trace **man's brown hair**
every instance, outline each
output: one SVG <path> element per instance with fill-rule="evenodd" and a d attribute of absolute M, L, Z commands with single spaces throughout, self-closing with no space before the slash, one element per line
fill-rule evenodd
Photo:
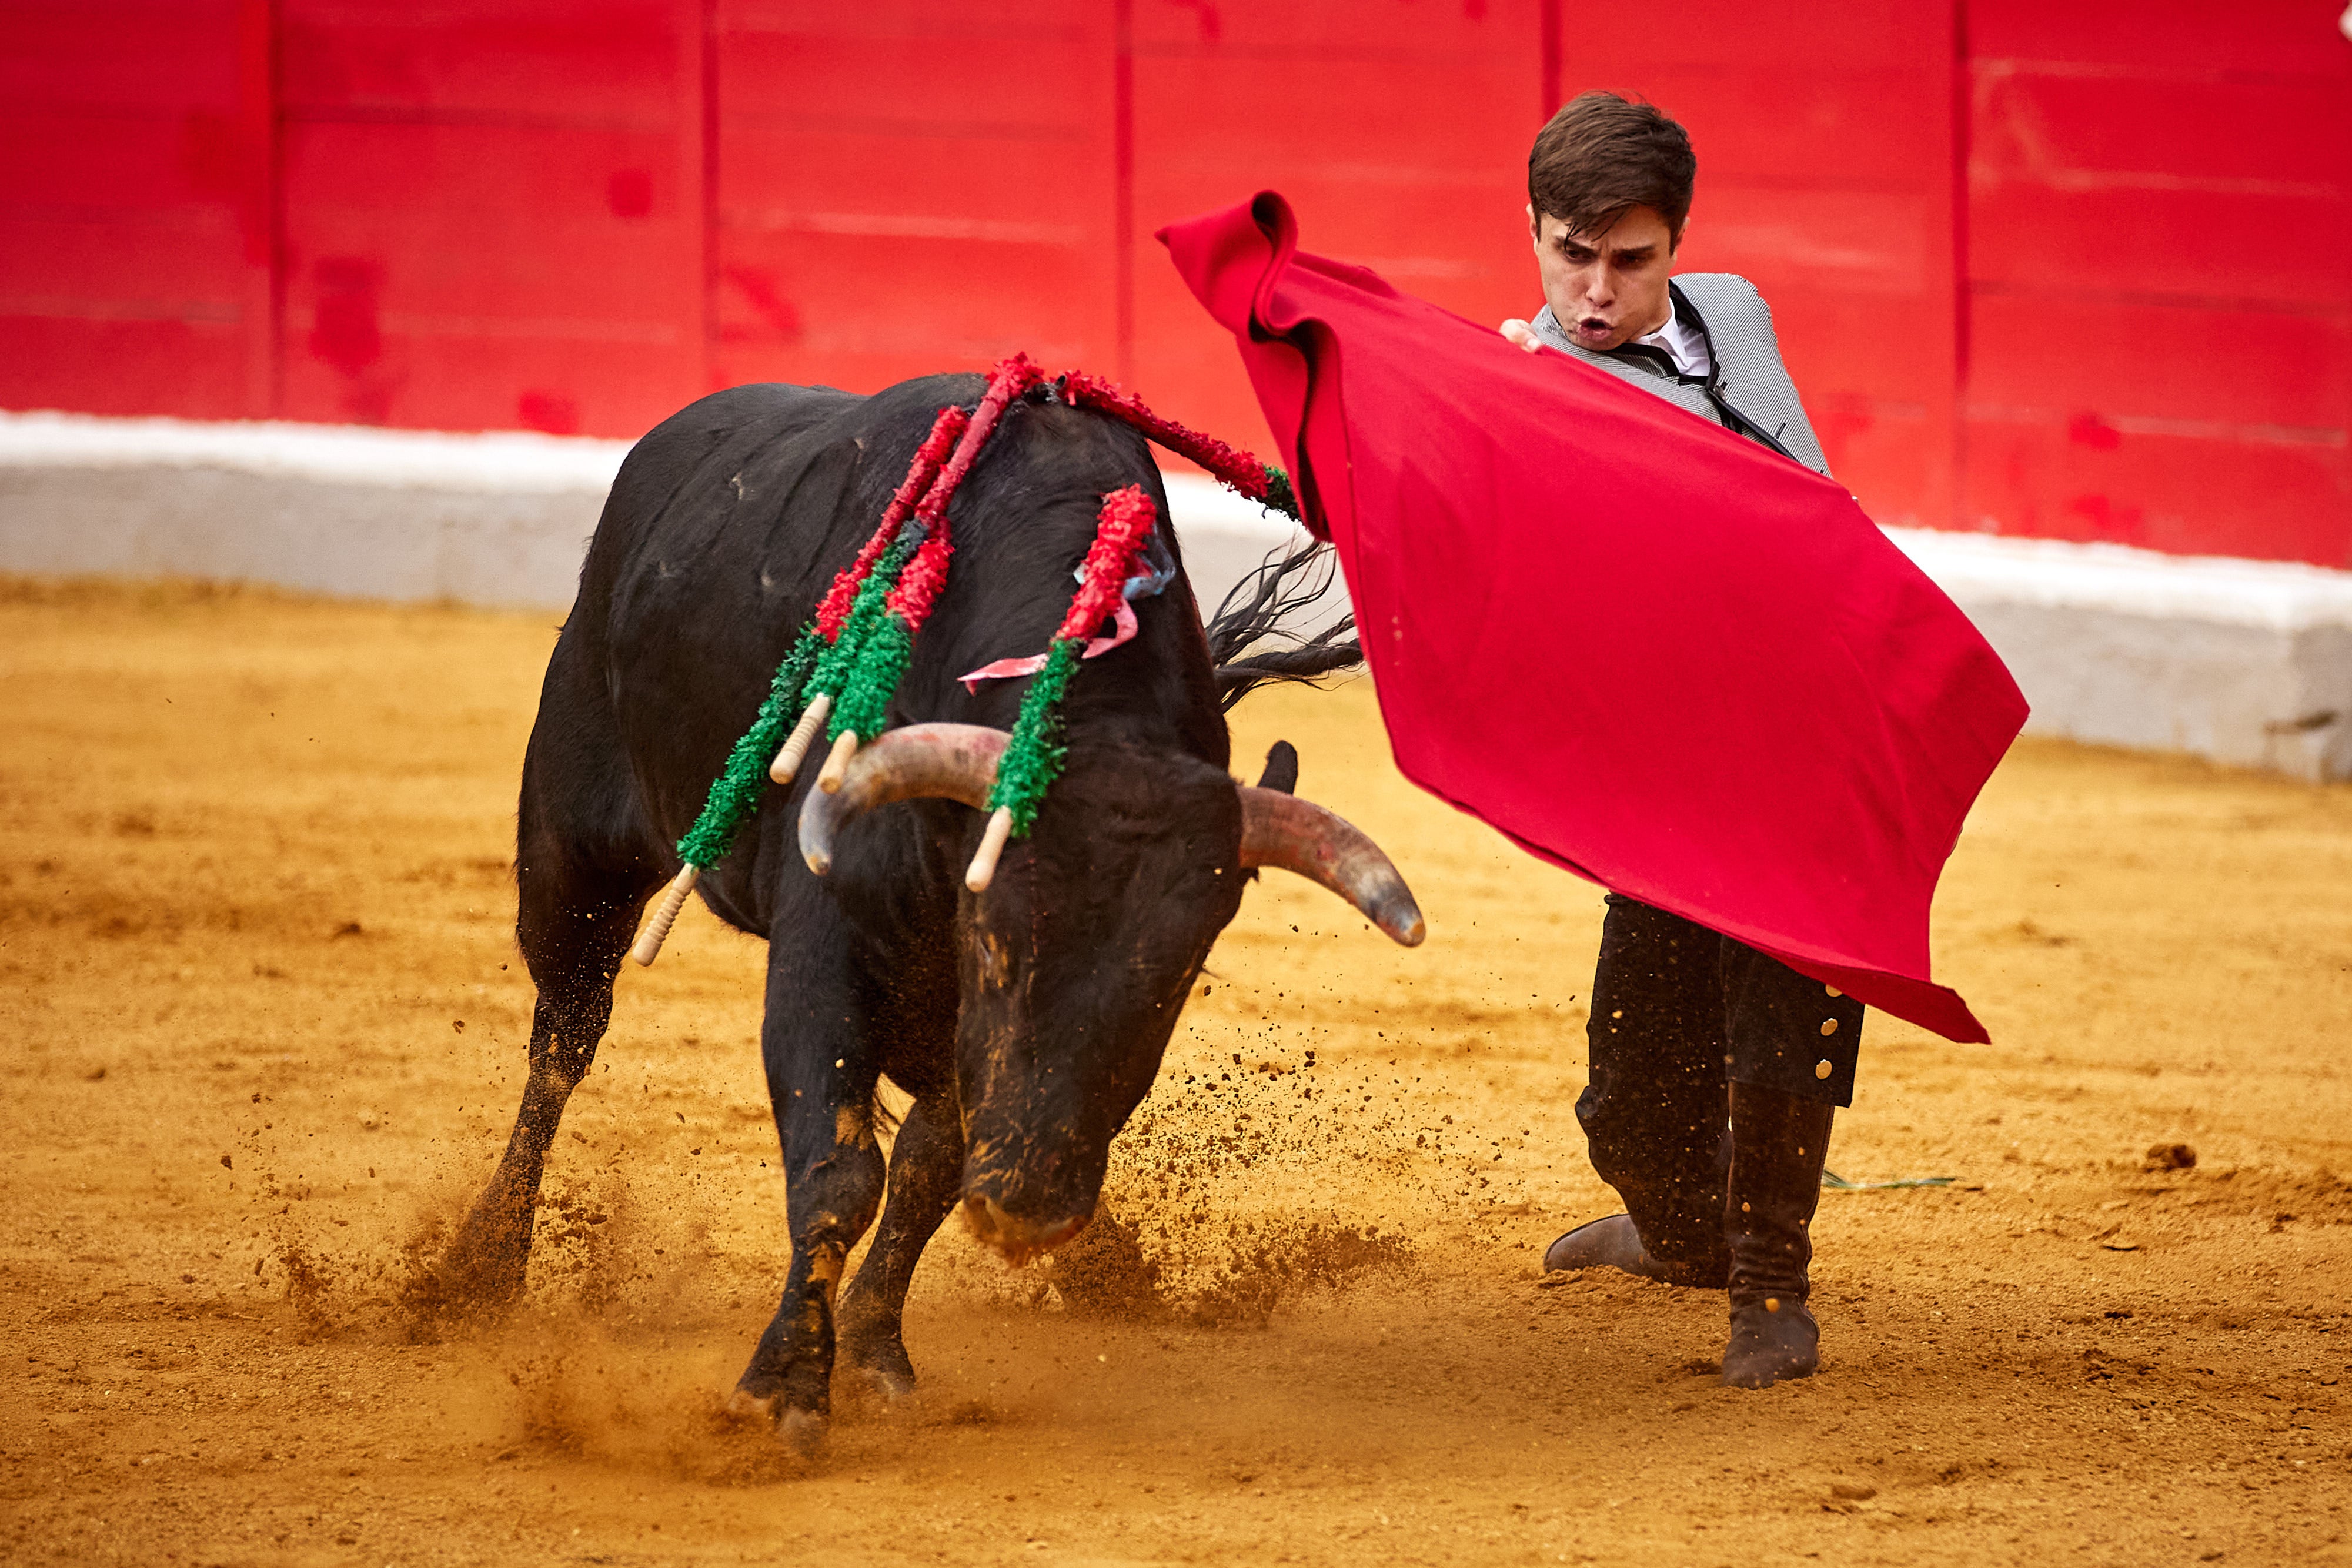
<path fill-rule="evenodd" d="M 1691 205 L 1696 163 L 1686 132 L 1654 105 L 1595 89 L 1582 93 L 1559 110 L 1538 134 L 1528 162 L 1528 200 L 1538 214 L 1557 217 L 1577 235 L 1598 237 L 1636 204 L 1651 207 L 1662 215 L 1677 245 Z"/>

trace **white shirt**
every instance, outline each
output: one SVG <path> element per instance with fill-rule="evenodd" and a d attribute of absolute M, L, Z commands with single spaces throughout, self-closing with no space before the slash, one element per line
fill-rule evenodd
<path fill-rule="evenodd" d="M 1669 356 L 1681 375 L 1705 378 L 1713 369 L 1703 332 L 1695 325 L 1685 323 L 1671 306 L 1667 321 L 1656 330 L 1633 340 L 1638 344 L 1664 350 Z"/>

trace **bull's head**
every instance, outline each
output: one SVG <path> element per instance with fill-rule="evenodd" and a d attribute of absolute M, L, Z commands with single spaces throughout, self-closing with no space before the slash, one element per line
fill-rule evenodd
<path fill-rule="evenodd" d="M 1066 1242 L 1093 1215 L 1113 1137 L 1150 1086 L 1184 999 L 1214 939 L 1238 909 L 1244 882 L 1254 867 L 1276 866 L 1307 876 L 1341 895 L 1397 942 L 1417 946 L 1424 934 L 1422 915 L 1396 868 L 1368 837 L 1334 814 L 1276 788 L 1242 787 L 1206 762 L 1079 745 L 1033 833 L 980 892 L 967 892 L 959 922 L 961 996 L 957 1070 L 967 1151 L 962 1188 L 966 1217 L 980 1239 L 1015 1259 Z M 799 819 L 800 848 L 816 873 L 830 871 L 836 831 L 857 816 L 895 800 L 946 798 L 984 810 L 1008 737 L 1001 729 L 934 722 L 891 730 L 856 756 L 834 791 L 809 790 Z"/>

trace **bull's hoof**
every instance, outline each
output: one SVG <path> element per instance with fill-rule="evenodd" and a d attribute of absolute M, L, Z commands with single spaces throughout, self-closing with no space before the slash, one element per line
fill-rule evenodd
<path fill-rule="evenodd" d="M 442 1326 L 503 1312 L 520 1298 L 527 1279 L 528 1248 L 507 1236 L 480 1234 L 468 1226 L 438 1260 L 409 1281 L 400 1297 L 408 1317 L 418 1325 Z"/>
<path fill-rule="evenodd" d="M 798 1458 L 812 1459 L 820 1456 L 825 1448 L 829 1426 L 829 1418 L 821 1412 L 798 1409 L 786 1409 L 777 1425 L 778 1434 L 786 1448 Z"/>
<path fill-rule="evenodd" d="M 898 1333 L 894 1330 L 845 1328 L 839 1351 L 863 1389 L 871 1392 L 887 1406 L 898 1406 L 915 1396 L 918 1380 L 910 1359 Z"/>
<path fill-rule="evenodd" d="M 898 1407 L 914 1399 L 919 1389 L 912 1370 L 872 1364 L 859 1368 L 866 1385 L 887 1408 Z"/>
<path fill-rule="evenodd" d="M 440 1258 L 411 1283 L 404 1296 L 412 1315 L 421 1320 L 445 1322 L 502 1311 L 521 1298 L 526 1282 L 535 1218 L 530 1201 L 500 1178 L 496 1178 L 478 1197 Z"/>
<path fill-rule="evenodd" d="M 496 1310 L 510 1306 L 522 1296 L 527 1278 L 528 1255 L 520 1247 L 468 1249 L 454 1247 L 439 1271 L 446 1282 L 446 1293 L 450 1300 L 470 1310 Z"/>
<path fill-rule="evenodd" d="M 823 1452 L 830 1423 L 824 1412 L 790 1408 L 783 1395 L 757 1396 L 740 1386 L 732 1391 L 722 1409 L 722 1416 L 734 1423 L 766 1427 L 774 1429 L 788 1451 L 802 1458 L 814 1458 Z"/>
<path fill-rule="evenodd" d="M 722 1416 L 731 1422 L 772 1426 L 775 1422 L 780 1400 L 778 1396 L 758 1396 L 739 1386 L 732 1391 L 722 1407 Z"/>

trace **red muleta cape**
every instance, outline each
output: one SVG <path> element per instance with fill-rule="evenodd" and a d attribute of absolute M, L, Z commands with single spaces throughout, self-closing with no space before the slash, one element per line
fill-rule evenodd
<path fill-rule="evenodd" d="M 1830 480 L 1564 353 L 1523 351 L 1494 331 L 1395 290 L 1369 270 L 1297 252 L 1295 219 L 1277 193 L 1160 231 L 1185 281 L 1234 335 L 1263 408 L 1289 460 L 1309 528 L 1336 543 L 1398 765 L 1410 779 L 1569 871 L 1765 950 L 1803 973 L 1957 1041 L 1990 1038 L 1958 994 L 1931 982 L 1927 921 L 1935 883 L 1972 801 L 2024 721 L 2027 705 L 2002 663 L 1961 612 Z"/>

